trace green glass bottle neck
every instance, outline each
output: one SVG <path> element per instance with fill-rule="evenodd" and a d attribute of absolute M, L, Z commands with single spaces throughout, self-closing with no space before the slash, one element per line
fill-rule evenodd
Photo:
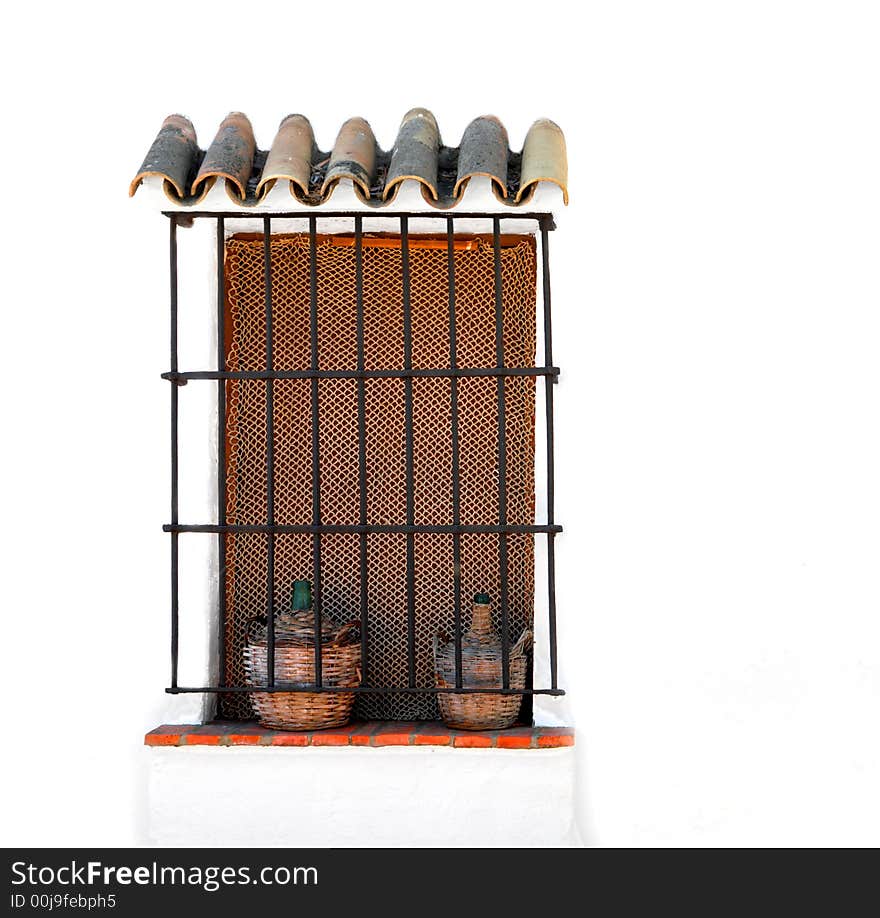
<path fill-rule="evenodd" d="M 305 580 L 299 580 L 294 582 L 293 593 L 291 603 L 291 607 L 294 612 L 299 611 L 306 611 L 312 609 L 312 600 L 311 585 L 309 581 Z"/>

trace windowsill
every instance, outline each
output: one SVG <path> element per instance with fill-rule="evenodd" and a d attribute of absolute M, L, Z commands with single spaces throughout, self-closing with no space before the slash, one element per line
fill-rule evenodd
<path fill-rule="evenodd" d="M 451 729 L 439 722 L 389 722 L 385 721 L 355 722 L 344 727 L 308 732 L 292 732 L 267 729 L 250 722 L 230 722 L 217 721 L 202 725 L 162 725 L 145 735 L 145 745 L 169 747 L 202 746 L 342 747 L 433 746 L 461 748 L 539 749 L 574 746 L 574 729 L 569 727 L 515 727 L 504 730 L 470 731 Z"/>

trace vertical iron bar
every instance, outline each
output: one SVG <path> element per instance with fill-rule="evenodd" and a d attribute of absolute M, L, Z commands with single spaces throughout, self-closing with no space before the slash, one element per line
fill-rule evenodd
<path fill-rule="evenodd" d="M 169 259 L 170 279 L 170 366 L 172 373 L 178 370 L 178 264 L 177 241 L 177 218 L 173 214 L 170 218 L 170 255 Z M 179 556 L 178 533 L 172 531 L 171 536 L 171 687 L 176 688 L 178 684 L 179 617 Z M 171 384 L 171 429 L 170 433 L 171 445 L 171 481 L 170 508 L 172 525 L 178 523 L 179 504 L 178 477 L 178 405 L 179 387 L 175 384 Z"/>
<path fill-rule="evenodd" d="M 275 575 L 274 567 L 275 557 L 275 534 L 269 531 L 266 535 L 267 542 L 267 683 L 270 688 L 275 685 L 275 644 L 274 599 Z M 265 216 L 263 220 L 263 241 L 265 297 L 265 322 L 266 328 L 265 349 L 266 369 L 271 372 L 274 368 L 273 343 L 271 236 L 271 217 Z M 267 522 L 270 526 L 275 524 L 274 513 L 274 398 L 273 379 L 265 379 L 267 440 L 266 445 Z"/>
<path fill-rule="evenodd" d="M 218 380 L 217 399 L 218 424 L 217 429 L 217 487 L 218 491 L 217 506 L 218 524 L 222 526 L 227 524 L 226 504 L 227 470 L 226 443 L 226 380 Z M 217 303 L 217 370 L 224 371 L 226 362 L 225 347 L 225 277 L 224 268 L 225 246 L 225 223 L 223 217 L 218 217 L 216 224 L 216 247 L 217 269 L 216 283 Z M 228 684 L 226 669 L 227 658 L 226 635 L 227 602 L 226 593 L 226 533 L 218 533 L 218 615 L 219 661 L 218 665 L 220 685 Z"/>
<path fill-rule="evenodd" d="M 506 437 L 506 407 L 505 378 L 499 375 L 497 383 L 498 423 L 498 478 L 499 500 L 499 525 L 507 526 Z M 502 532 L 499 536 L 499 559 L 501 594 L 500 598 L 502 643 L 502 688 L 509 689 L 509 643 L 508 578 L 508 549 L 507 534 Z M 493 217 L 494 276 L 496 339 L 496 364 L 499 369 L 504 367 L 503 316 L 503 297 L 501 259 L 500 217 Z"/>
<path fill-rule="evenodd" d="M 322 587 L 321 564 L 321 533 L 315 533 L 313 537 L 313 579 L 314 583 L 313 608 L 315 630 L 315 688 L 320 689 L 322 685 Z M 310 290 L 310 334 L 311 370 L 317 370 L 319 366 L 318 353 L 318 318 L 316 217 L 310 214 L 309 221 Z M 319 401 L 318 378 L 312 377 L 311 382 L 312 451 L 312 515 L 314 525 L 321 525 L 320 493 L 319 428 Z"/>
<path fill-rule="evenodd" d="M 362 684 L 369 684 L 368 665 L 368 547 L 367 534 L 363 532 L 360 536 L 360 604 L 361 666 Z M 355 221 L 356 299 L 357 321 L 357 368 L 362 373 L 365 368 L 363 277 L 362 216 L 356 215 Z M 367 525 L 367 509 L 366 425 L 365 412 L 365 380 L 362 376 L 358 381 L 358 420 L 359 470 L 359 520 L 362 525 Z"/>
<path fill-rule="evenodd" d="M 408 657 L 408 683 L 410 688 L 415 688 L 415 657 L 416 651 L 415 628 L 415 580 L 414 533 L 406 533 L 406 577 Z M 404 352 L 404 369 L 412 370 L 411 303 L 408 223 L 408 217 L 400 216 L 401 240 Z M 413 379 L 407 376 L 404 381 L 405 413 L 406 510 L 406 525 L 414 525 L 414 467 L 413 420 Z"/>
<path fill-rule="evenodd" d="M 549 532 L 547 536 L 549 646 L 551 677 L 551 689 L 557 690 L 557 639 L 555 573 L 555 533 Z M 554 425 L 553 380 L 544 376 L 547 450 L 546 456 L 547 488 L 547 523 L 551 525 L 555 522 L 554 434 Z M 544 322 L 544 361 L 546 366 L 551 366 L 553 361 L 552 346 L 551 298 L 547 218 L 541 220 L 542 278 Z"/>
<path fill-rule="evenodd" d="M 454 611 L 455 672 L 455 688 L 462 688 L 462 608 L 461 585 L 461 537 L 459 533 L 453 533 Z M 458 379 L 454 376 L 450 379 L 451 387 L 452 488 L 453 525 L 457 526 L 461 524 L 459 466 L 460 462 L 459 445 Z M 447 215 L 447 257 L 449 325 L 450 365 L 452 369 L 457 369 L 457 346 L 455 314 L 454 218 Z"/>

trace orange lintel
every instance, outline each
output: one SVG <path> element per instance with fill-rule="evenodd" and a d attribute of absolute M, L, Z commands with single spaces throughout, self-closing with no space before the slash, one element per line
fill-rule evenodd
<path fill-rule="evenodd" d="M 401 248 L 401 236 L 393 234 L 373 234 L 363 233 L 362 238 L 363 248 Z M 409 236 L 408 242 L 410 249 L 421 249 L 446 250 L 448 245 L 447 236 L 434 235 Z M 480 243 L 491 244 L 493 239 L 492 235 L 477 234 L 473 235 L 456 235 L 453 242 L 454 251 L 472 251 L 477 249 Z M 317 234 L 316 239 L 319 244 L 325 242 L 335 246 L 353 247 L 355 243 L 355 234 Z M 526 235 L 501 234 L 500 239 L 501 248 L 508 248 L 519 244 L 530 237 Z M 291 239 L 307 244 L 309 237 L 307 233 L 273 233 L 271 238 L 286 240 Z M 228 238 L 240 241 L 259 241 L 263 239 L 263 233 L 238 233 Z"/>
<path fill-rule="evenodd" d="M 362 240 L 363 246 L 369 248 L 401 248 L 401 238 L 397 236 L 381 236 L 363 235 Z M 447 249 L 448 243 L 447 238 L 433 237 L 411 237 L 408 241 L 410 249 Z M 479 244 L 478 239 L 474 237 L 468 238 L 456 237 L 453 242 L 454 249 L 458 251 L 469 251 L 477 248 Z M 354 235 L 329 235 L 329 240 L 332 245 L 339 246 L 354 246 L 356 240 Z"/>

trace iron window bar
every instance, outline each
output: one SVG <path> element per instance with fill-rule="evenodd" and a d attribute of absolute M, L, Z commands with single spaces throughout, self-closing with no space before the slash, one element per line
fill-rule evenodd
<path fill-rule="evenodd" d="M 453 694 L 546 695 L 562 696 L 566 694 L 564 690 L 547 688 L 541 689 L 528 689 L 510 688 L 506 689 L 478 688 L 449 688 L 394 686 L 351 686 L 345 687 L 324 685 L 318 691 L 329 692 L 370 694 Z M 179 686 L 165 691 L 172 694 L 203 693 L 208 694 L 286 692 L 316 692 L 314 685 L 298 683 L 284 683 L 277 680 L 274 686 L 217 686 L 197 687 Z"/>
<path fill-rule="evenodd" d="M 454 220 L 450 215 L 447 219 L 447 257 L 450 367 L 454 372 L 450 379 L 450 404 L 452 501 L 453 509 L 453 526 L 461 527 L 461 504 L 458 391 L 457 342 L 455 308 L 455 275 L 454 252 L 455 235 Z M 462 601 L 461 578 L 461 533 L 457 531 L 453 535 L 454 616 L 455 687 L 460 690 L 463 686 L 462 675 Z"/>
<path fill-rule="evenodd" d="M 362 217 L 355 217 L 355 274 L 356 302 L 356 333 L 358 384 L 357 388 L 358 438 L 359 525 L 366 527 L 368 518 L 366 442 L 367 438 L 366 417 L 366 382 L 364 374 L 366 365 L 365 332 L 365 309 L 364 302 Z M 369 630 L 368 589 L 368 539 L 366 530 L 359 535 L 359 577 L 361 672 L 363 681 L 369 684 L 368 641 Z"/>
<path fill-rule="evenodd" d="M 397 220 L 400 226 L 404 333 L 404 370 L 366 370 L 364 357 L 363 214 L 358 212 L 323 213 L 323 218 L 350 218 L 354 220 L 357 324 L 357 370 L 318 370 L 317 216 L 308 214 L 310 274 L 310 369 L 278 372 L 273 364 L 271 220 L 303 218 L 291 213 L 163 212 L 170 221 L 170 370 L 161 376 L 171 383 L 171 521 L 162 528 L 171 535 L 171 684 L 168 693 L 332 692 L 437 694 L 564 695 L 558 687 L 555 576 L 555 536 L 563 530 L 554 520 L 554 474 L 553 385 L 558 381 L 559 369 L 553 365 L 548 233 L 556 227 L 547 213 L 437 215 L 419 212 L 379 214 L 378 218 Z M 267 678 L 265 686 L 179 686 L 178 681 L 179 645 L 179 533 L 217 533 L 219 560 L 219 656 L 221 680 L 226 670 L 226 654 L 225 536 L 229 533 L 265 533 L 267 541 Z M 274 539 L 279 533 L 303 533 L 313 535 L 314 614 L 317 622 L 321 617 L 321 534 L 328 533 L 360 534 L 360 580 L 362 685 L 355 687 L 324 686 L 322 680 L 321 628 L 315 628 L 315 683 L 306 685 L 276 682 L 274 662 Z M 507 536 L 513 534 L 547 534 L 548 625 L 551 687 L 534 689 L 530 677 L 526 688 L 510 688 Z M 453 535 L 455 684 L 451 689 L 415 685 L 415 585 L 414 536 L 418 533 L 448 533 Z M 502 688 L 469 688 L 462 687 L 462 609 L 460 561 L 461 534 L 498 534 L 502 655 Z M 406 534 L 407 656 L 408 686 L 372 686 L 368 684 L 367 536 L 370 532 Z M 254 219 L 262 217 L 265 297 L 265 371 L 225 371 L 225 221 Z M 515 376 L 545 377 L 547 524 L 508 525 L 507 518 L 505 378 Z M 227 467 L 225 428 L 226 381 L 236 379 L 265 380 L 266 389 L 267 452 L 266 457 L 267 524 L 227 524 L 225 502 Z M 537 221 L 541 236 L 544 366 L 505 368 L 500 220 Z M 217 280 L 217 370 L 178 371 L 178 226 L 190 226 L 196 218 L 216 220 Z M 367 524 L 365 382 L 368 378 L 401 378 L 404 382 L 406 454 L 406 525 Z M 492 220 L 496 355 L 495 367 L 458 368 L 456 351 L 454 241 L 456 219 Z M 495 377 L 497 390 L 499 525 L 461 525 L 460 516 L 458 417 L 458 378 Z M 349 525 L 321 524 L 318 379 L 358 379 L 358 469 L 360 493 L 359 524 Z M 218 382 L 218 524 L 183 524 L 179 523 L 178 392 L 189 380 L 210 380 Z M 453 525 L 415 525 L 414 520 L 413 378 L 449 378 L 452 438 Z M 450 367 L 415 370 L 412 365 L 409 218 L 446 220 Z M 276 525 L 274 518 L 274 474 L 273 383 L 282 379 L 311 379 L 312 459 L 312 525 Z"/>
<path fill-rule="evenodd" d="M 218 380 L 341 379 L 401 379 L 424 378 L 503 377 L 543 376 L 558 377 L 560 368 L 551 366 L 541 367 L 501 367 L 410 369 L 397 370 L 387 369 L 359 370 L 272 370 L 240 371 L 171 371 L 161 374 L 162 378 L 184 386 L 188 381 Z"/>
<path fill-rule="evenodd" d="M 226 509 L 227 475 L 226 432 L 226 384 L 224 380 L 217 379 L 217 518 L 220 525 L 225 526 L 227 522 Z M 216 253 L 217 269 L 216 278 L 217 370 L 222 372 L 226 361 L 225 321 L 225 301 L 226 297 L 224 261 L 225 251 L 225 220 L 221 217 L 216 220 Z M 227 532 L 218 532 L 218 672 L 223 675 L 227 670 L 227 652 L 226 637 L 227 619 L 226 566 Z"/>
<path fill-rule="evenodd" d="M 267 628 L 267 687 L 273 687 L 275 680 L 275 642 L 274 597 L 275 577 L 274 573 L 275 549 L 275 533 L 270 529 L 266 531 L 267 547 L 267 595 L 266 606 Z M 273 331 L 271 240 L 271 217 L 265 216 L 263 225 L 264 278 L 265 290 L 265 355 L 267 370 L 274 370 Z M 271 377 L 265 379 L 266 393 L 266 471 L 267 519 L 269 528 L 274 525 L 274 382 Z"/>
<path fill-rule="evenodd" d="M 322 689 L 322 647 L 323 633 L 322 623 L 321 560 L 321 534 L 320 479 L 319 394 L 317 377 L 311 377 L 312 478 L 312 503 L 313 525 L 318 528 L 313 537 L 313 598 L 315 643 L 314 648 L 315 688 Z M 311 369 L 316 372 L 318 368 L 317 281 L 317 251 L 316 218 L 311 214 L 309 221 L 310 301 L 310 345 Z"/>
<path fill-rule="evenodd" d="M 179 637 L 179 546 L 177 533 L 172 533 L 170 566 L 171 586 L 171 690 L 175 690 L 178 683 Z M 170 286 L 170 364 L 172 371 L 176 371 L 178 363 L 178 274 L 177 221 L 173 218 L 170 222 L 170 255 L 169 264 Z M 171 386 L 170 421 L 171 425 L 170 488 L 170 510 L 172 526 L 178 522 L 179 495 L 178 429 L 179 411 L 179 391 L 177 386 Z"/>
<path fill-rule="evenodd" d="M 411 375 L 404 378 L 405 473 L 406 477 L 405 511 L 407 528 L 414 525 L 414 435 L 413 412 L 413 381 Z M 415 628 L 415 534 L 409 530 L 406 534 L 406 574 L 408 688 L 415 688 L 415 655 L 416 651 Z M 402 283 L 403 338 L 404 352 L 404 370 L 412 370 L 412 332 L 408 217 L 402 216 L 400 220 Z"/>
<path fill-rule="evenodd" d="M 563 531 L 560 525 L 531 524 L 507 524 L 503 525 L 485 524 L 443 525 L 371 524 L 187 524 L 163 524 L 163 531 L 170 533 L 246 533 L 301 534 L 358 534 L 371 533 L 394 534 L 524 534 L 559 533 Z"/>

